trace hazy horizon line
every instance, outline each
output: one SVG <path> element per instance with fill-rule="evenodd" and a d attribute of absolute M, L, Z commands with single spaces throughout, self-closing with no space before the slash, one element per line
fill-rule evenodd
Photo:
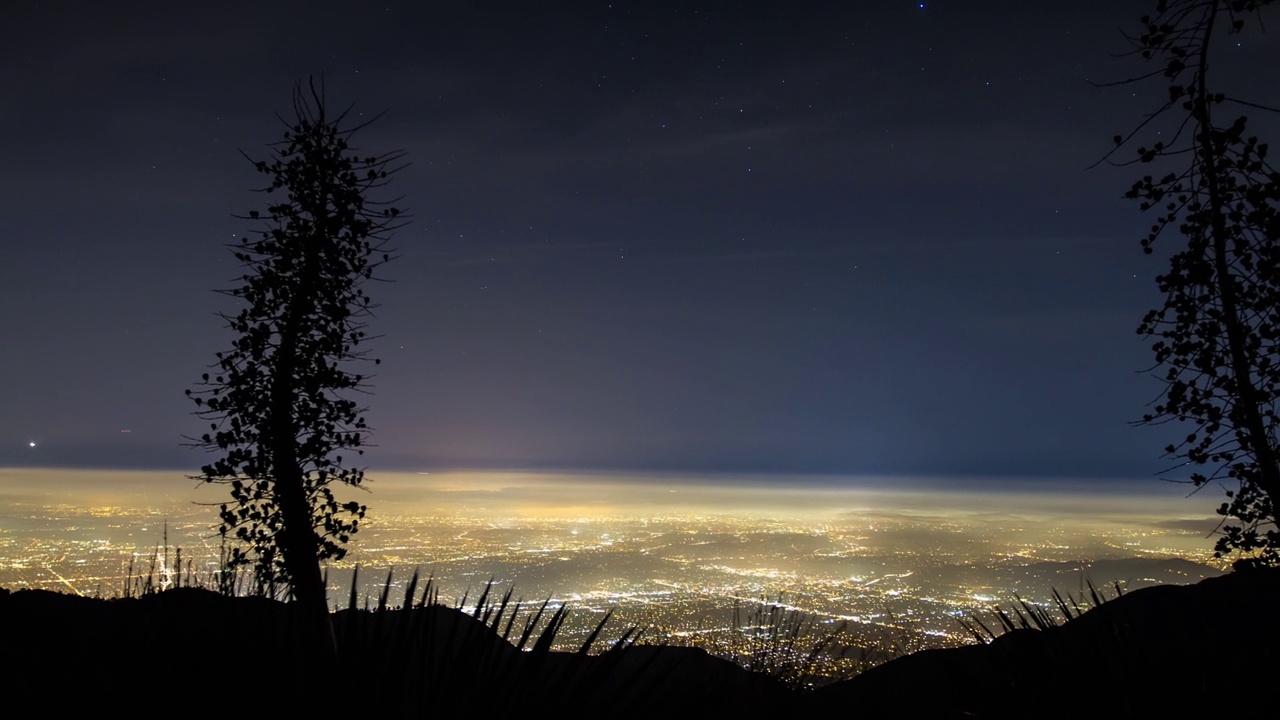
<path fill-rule="evenodd" d="M 1191 484 L 1168 480 L 1156 476 L 1142 477 L 1121 475 L 1101 476 L 1092 475 L 958 472 L 952 473 L 872 472 L 843 472 L 788 470 L 766 470 L 750 471 L 729 469 L 624 467 L 620 466 L 586 467 L 571 466 L 557 467 L 538 466 L 476 465 L 403 466 L 364 466 L 366 475 L 442 475 L 475 474 L 594 479 L 674 478 L 703 481 L 714 484 L 729 482 L 754 484 L 760 482 L 787 479 L 789 485 L 827 487 L 834 482 L 865 481 L 878 486 L 884 483 L 904 483 L 934 489 L 937 484 L 945 485 L 947 489 L 956 490 L 955 481 L 966 481 L 970 490 L 998 489 L 1007 490 L 1010 484 L 1021 484 L 1020 490 L 1033 490 L 1038 486 L 1053 486 L 1053 491 L 1062 491 L 1062 484 L 1094 486 L 1105 483 L 1159 486 L 1173 485 L 1186 486 L 1190 495 Z M 0 462 L 0 471 L 69 471 L 121 473 L 173 473 L 198 480 L 198 468 L 178 466 L 59 464 L 11 464 Z"/>

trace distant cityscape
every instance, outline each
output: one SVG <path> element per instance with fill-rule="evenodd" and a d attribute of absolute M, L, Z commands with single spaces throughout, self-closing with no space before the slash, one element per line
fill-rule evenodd
<path fill-rule="evenodd" d="M 1212 557 L 1212 520 L 1199 505 L 1176 494 L 1114 495 L 1100 486 L 1101 499 L 1082 492 L 948 494 L 944 490 L 676 482 L 669 478 L 594 478 L 522 474 L 454 473 L 438 475 L 385 475 L 371 484 L 370 515 L 345 560 L 328 567 L 332 603 L 345 605 L 357 563 L 356 596 L 376 606 L 390 576 L 389 603 L 400 605 L 415 568 L 438 589 L 442 601 L 472 607 L 489 583 L 494 602 L 510 589 L 531 611 L 546 600 L 570 606 L 569 621 L 558 638 L 562 647 L 576 647 L 609 611 L 604 640 L 639 626 L 645 641 L 695 645 L 728 656 L 748 654 L 766 607 L 804 621 L 813 638 L 835 632 L 855 663 L 914 650 L 973 642 L 965 624 L 975 617 L 993 623 L 992 607 L 1009 608 L 1018 599 L 1049 604 L 1054 590 L 1086 603 L 1090 582 L 1105 596 L 1151 584 L 1195 582 L 1224 570 Z M 197 504 L 219 502 L 219 488 L 193 488 L 178 472 L 88 476 L 89 471 L 4 469 L 0 475 L 0 588 L 36 588 L 109 597 L 136 591 L 139 585 L 209 584 L 219 568 L 215 509 Z M 111 504 L 96 504 L 103 495 L 122 498 Z M 103 493 L 112 482 L 123 484 L 118 491 Z"/>

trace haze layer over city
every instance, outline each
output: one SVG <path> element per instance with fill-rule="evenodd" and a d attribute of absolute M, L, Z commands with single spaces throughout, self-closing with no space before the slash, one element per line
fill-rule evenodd
<path fill-rule="evenodd" d="M 414 569 L 433 579 L 445 602 L 474 601 L 488 583 L 531 602 L 568 603 L 572 615 L 560 642 L 571 647 L 610 609 L 614 629 L 640 625 L 649 639 L 726 649 L 746 614 L 762 600 L 802 611 L 821 629 L 848 623 L 849 642 L 884 653 L 961 643 L 968 639 L 962 621 L 1023 598 L 1048 603 L 1054 590 L 1082 598 L 1091 583 L 1107 595 L 1155 583 L 1193 582 L 1218 573 L 1206 535 L 1215 527 L 1209 496 L 1186 497 L 1186 486 L 1155 482 L 1117 482 L 1102 492 L 1093 484 L 1012 482 L 969 479 L 960 490 L 944 479 L 515 472 L 436 472 L 428 473 L 370 473 L 369 493 L 358 494 L 373 509 L 346 559 L 329 567 L 332 603 L 345 604 L 355 564 L 360 566 L 357 595 L 376 604 L 392 570 L 390 603 L 400 604 Z M 115 597 L 143 578 L 166 587 L 184 578 L 208 583 L 217 569 L 216 507 L 223 499 L 219 489 L 183 479 L 181 471 L 115 471 L 0 468 L 0 587 L 49 589 Z"/>

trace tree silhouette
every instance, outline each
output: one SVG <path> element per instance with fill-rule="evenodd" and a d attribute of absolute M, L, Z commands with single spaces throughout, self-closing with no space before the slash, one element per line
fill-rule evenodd
<path fill-rule="evenodd" d="M 1243 30 L 1273 0 L 1163 0 L 1153 15 L 1142 18 L 1143 33 L 1132 40 L 1135 53 L 1157 66 L 1151 73 L 1128 82 L 1154 77 L 1167 83 L 1167 100 L 1129 135 L 1114 138 L 1118 149 L 1142 134 L 1159 131 L 1164 139 L 1138 148 L 1136 162 L 1160 169 L 1136 181 L 1125 196 L 1141 201 L 1141 209 L 1155 211 L 1156 219 L 1142 245 L 1147 254 L 1171 227 L 1186 241 L 1172 254 L 1168 271 L 1156 277 L 1165 305 L 1147 313 L 1137 331 L 1150 338 L 1164 389 L 1142 421 L 1150 424 L 1178 421 L 1191 423 L 1192 431 L 1165 451 L 1191 470 L 1190 481 L 1197 489 L 1211 483 L 1224 484 L 1227 499 L 1217 510 L 1224 517 L 1215 549 L 1218 557 L 1241 552 L 1236 566 L 1280 564 L 1280 533 L 1276 524 L 1280 501 L 1280 450 L 1276 442 L 1280 391 L 1280 174 L 1267 162 L 1267 145 L 1247 133 L 1247 117 L 1226 112 L 1230 106 L 1242 106 L 1266 113 L 1276 110 L 1220 92 L 1210 84 L 1211 51 L 1217 39 Z"/>
<path fill-rule="evenodd" d="M 332 118 L 327 111 L 322 85 L 294 86 L 294 118 L 266 161 L 249 161 L 271 180 L 261 191 L 269 196 L 265 212 L 251 211 L 244 219 L 260 221 L 264 227 L 230 248 L 246 270 L 238 286 L 221 292 L 237 299 L 238 313 L 220 315 L 237 337 L 188 393 L 210 430 L 192 442 L 218 456 L 202 467 L 198 479 L 230 486 L 231 502 L 220 506 L 221 533 L 243 541 L 231 553 L 232 565 L 252 565 L 258 581 L 268 587 L 283 586 L 299 603 L 328 614 L 319 561 L 342 558 L 367 509 L 362 503 L 336 499 L 333 485 L 360 486 L 365 475 L 350 456 L 362 454 L 369 432 L 361 406 L 349 396 L 365 387 L 366 376 L 353 371 L 356 361 L 376 362 L 360 349 L 372 303 L 361 287 L 390 256 L 385 243 L 403 216 L 390 204 L 370 199 L 370 192 L 385 186 L 404 154 L 358 155 L 348 142 L 363 125 L 345 127 L 349 109 Z"/>

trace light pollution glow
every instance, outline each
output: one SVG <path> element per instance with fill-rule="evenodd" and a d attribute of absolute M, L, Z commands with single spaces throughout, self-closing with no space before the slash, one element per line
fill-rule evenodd
<path fill-rule="evenodd" d="M 370 472 L 363 491 L 346 490 L 346 495 L 369 505 L 371 523 L 381 514 L 404 516 L 471 516 L 478 519 L 511 518 L 601 519 L 672 515 L 701 515 L 753 517 L 802 522 L 863 514 L 1001 520 L 1051 521 L 1081 529 L 1189 522 L 1209 533 L 1215 525 L 1212 510 L 1218 500 L 1202 493 L 1188 497 L 1186 486 L 1155 481 L 1085 482 L 1037 480 L 985 482 L 976 489 L 961 489 L 971 481 L 933 478 L 644 474 L 523 471 Z M 70 512 L 92 512 L 94 508 L 116 508 L 121 517 L 191 516 L 207 513 L 210 529 L 217 523 L 215 506 L 227 500 L 225 489 L 189 478 L 183 471 L 38 468 L 0 468 L 0 502 L 12 513 L 15 507 L 58 507 Z"/>
<path fill-rule="evenodd" d="M 426 473 L 369 473 L 368 492 L 346 491 L 369 506 L 369 515 L 342 562 L 332 564 L 335 596 L 358 562 L 362 592 L 374 596 L 393 567 L 397 591 L 413 568 L 432 574 L 443 597 L 462 597 L 490 580 L 534 598 L 556 597 L 586 612 L 583 625 L 611 608 L 620 620 L 660 629 L 670 637 L 685 637 L 724 622 L 736 601 L 785 594 L 798 608 L 832 620 L 860 618 L 865 642 L 886 630 L 872 621 L 892 605 L 925 642 L 960 642 L 956 613 L 981 611 L 992 598 L 1045 595 L 1052 585 L 1077 589 L 1087 575 L 1098 583 L 1190 582 L 1218 572 L 1222 564 L 1212 559 L 1212 497 L 1186 497 L 1185 487 L 1157 482 L 983 482 L 934 479 L 451 471 Z M 0 587 L 39 587 L 91 594 L 117 595 L 130 568 L 142 573 L 164 537 L 207 574 L 217 561 L 216 505 L 226 501 L 225 489 L 186 478 L 181 471 L 136 471 L 0 468 Z"/>

